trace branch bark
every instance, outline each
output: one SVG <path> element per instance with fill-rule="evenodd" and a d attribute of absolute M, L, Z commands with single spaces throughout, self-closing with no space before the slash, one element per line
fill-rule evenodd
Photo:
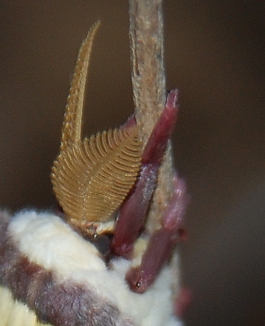
<path fill-rule="evenodd" d="M 129 6 L 130 28 L 129 33 L 131 45 L 132 78 L 133 94 L 137 122 L 140 127 L 140 134 L 144 144 L 145 145 L 156 122 L 160 114 L 164 107 L 166 98 L 165 83 L 164 56 L 163 21 L 162 8 L 162 0 L 129 0 Z M 171 146 L 169 143 L 164 159 L 163 163 L 160 169 L 157 188 L 154 196 L 147 223 L 147 228 L 151 231 L 160 227 L 159 220 L 171 196 L 173 189 L 173 175 Z"/>

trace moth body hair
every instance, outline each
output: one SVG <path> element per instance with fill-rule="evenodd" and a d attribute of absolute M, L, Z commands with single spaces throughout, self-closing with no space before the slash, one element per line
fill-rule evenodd
<path fill-rule="evenodd" d="M 16 294 L 23 303 L 16 308 L 19 312 L 28 309 L 32 314 L 32 302 L 39 302 L 38 306 L 42 306 L 47 291 L 53 291 L 51 300 L 55 300 L 54 308 L 56 309 L 58 298 L 62 307 L 69 305 L 69 298 L 73 289 L 73 298 L 80 301 L 78 305 L 82 306 L 85 314 L 91 311 L 95 314 L 92 320 L 100 320 L 97 325 L 101 325 L 106 316 L 102 316 L 102 309 L 106 307 L 106 313 L 112 321 L 106 323 L 103 325 L 130 326 L 179 326 L 183 324 L 174 317 L 172 302 L 172 271 L 170 266 L 165 266 L 152 286 L 144 294 L 138 294 L 131 291 L 125 280 L 125 276 L 132 262 L 123 258 L 116 258 L 111 260 L 108 266 L 94 245 L 90 242 L 84 239 L 59 217 L 49 212 L 37 212 L 33 210 L 26 211 L 24 210 L 9 218 L 0 212 L 0 219 L 3 236 L 0 242 L 0 250 L 4 251 L 7 246 L 12 247 L 10 244 L 14 244 L 16 258 L 10 258 L 10 264 L 14 267 L 8 268 L 8 262 L 4 261 L 0 262 L 0 269 L 5 270 L 7 274 L 16 269 L 15 261 L 27 260 L 36 267 L 27 267 L 26 271 L 37 269 L 42 269 L 33 275 L 44 275 L 32 281 L 28 275 L 23 278 L 24 270 L 20 272 L 19 279 L 23 282 L 33 282 L 28 285 L 22 285 L 16 291 L 16 285 L 10 285 L 14 276 L 0 275 L 0 285 L 10 288 L 6 290 L 12 292 L 13 299 L 17 300 Z M 50 320 L 45 317 L 47 313 L 40 308 L 39 314 L 47 324 Z M 97 308 L 83 307 L 93 301 Z M 58 317 L 53 325 L 64 325 L 64 322 L 58 323 Z M 29 323 L 16 326 L 32 326 L 36 324 Z M 31 290 L 23 295 L 23 288 Z M 44 297 L 39 300 L 38 295 L 42 295 L 44 290 Z M 11 241 L 6 246 L 2 241 Z M 6 234 L 3 225 L 7 225 Z M 66 299 L 62 297 L 66 291 Z M 0 326 L 8 325 L 0 322 Z M 44 285 L 38 282 L 46 282 Z M 85 323 L 79 325 L 91 325 Z M 0 293 L 0 303 L 2 298 Z"/>

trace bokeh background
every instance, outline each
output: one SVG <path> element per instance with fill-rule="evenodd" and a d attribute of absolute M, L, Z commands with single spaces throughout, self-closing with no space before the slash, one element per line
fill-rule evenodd
<path fill-rule="evenodd" d="M 193 302 L 185 317 L 187 326 L 200 325 L 265 325 L 265 158 L 264 154 L 265 132 L 265 45 L 265 1 L 188 1 L 166 0 L 164 4 L 165 22 L 165 53 L 168 89 L 179 87 L 181 110 L 173 141 L 175 161 L 180 175 L 186 178 L 192 199 L 186 221 L 188 240 L 181 248 L 181 257 L 183 269 L 183 283 L 193 291 Z M 128 29 L 128 2 L 123 0 L 83 0 L 9 1 L 0 1 L 0 202 L 2 207 L 15 211 L 24 207 L 49 208 L 55 204 L 49 177 L 51 164 L 59 149 L 60 131 L 70 81 L 79 45 L 90 27 L 96 20 L 101 19 L 102 24 L 94 45 L 88 84 L 84 133 L 88 135 L 102 129 L 120 125 L 133 110 L 130 71 Z"/>

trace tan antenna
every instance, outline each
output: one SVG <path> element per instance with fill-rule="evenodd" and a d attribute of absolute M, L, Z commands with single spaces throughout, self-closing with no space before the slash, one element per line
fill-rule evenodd
<path fill-rule="evenodd" d="M 94 37 L 99 25 L 99 21 L 91 29 L 81 46 L 78 56 L 75 71 L 71 85 L 66 108 L 62 130 L 62 137 L 61 141 L 60 152 L 52 168 L 51 178 L 54 191 L 58 201 L 66 215 L 68 220 L 73 223 L 85 228 L 88 222 L 103 222 L 109 220 L 111 215 L 121 204 L 134 184 L 138 175 L 141 165 L 142 145 L 139 139 L 137 125 L 130 123 L 118 129 L 105 131 L 82 141 L 81 140 L 81 129 L 85 87 L 91 49 Z"/>
<path fill-rule="evenodd" d="M 81 46 L 77 58 L 75 70 L 71 84 L 66 107 L 62 129 L 61 150 L 65 149 L 69 144 L 73 143 L 77 143 L 81 138 L 82 117 L 83 113 L 84 99 L 86 82 L 90 58 L 92 46 L 94 39 L 96 33 L 100 24 L 100 21 L 97 21 L 91 28 Z"/>

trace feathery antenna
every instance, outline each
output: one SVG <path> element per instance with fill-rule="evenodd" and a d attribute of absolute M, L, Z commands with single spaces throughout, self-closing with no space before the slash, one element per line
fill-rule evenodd
<path fill-rule="evenodd" d="M 61 151 L 65 149 L 69 144 L 76 144 L 81 138 L 82 119 L 84 102 L 85 89 L 90 58 L 93 41 L 100 24 L 100 21 L 97 21 L 91 28 L 81 46 L 77 58 L 75 70 L 71 84 L 70 89 L 69 95 L 68 95 L 66 108 L 62 130 L 61 147 Z"/>
<path fill-rule="evenodd" d="M 142 148 L 137 125 L 133 117 L 125 125 L 118 129 L 106 131 L 81 140 L 81 134 L 82 116 L 86 81 L 91 49 L 95 34 L 99 26 L 98 21 L 90 30 L 79 51 L 75 71 L 71 85 L 66 107 L 63 124 L 60 152 L 52 168 L 51 178 L 55 195 L 67 218 L 72 223 L 88 231 L 90 222 L 105 222 L 109 220 L 112 214 L 121 204 L 134 184 L 139 173 L 141 164 Z"/>

